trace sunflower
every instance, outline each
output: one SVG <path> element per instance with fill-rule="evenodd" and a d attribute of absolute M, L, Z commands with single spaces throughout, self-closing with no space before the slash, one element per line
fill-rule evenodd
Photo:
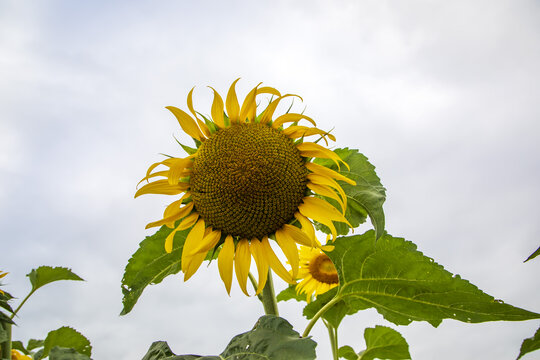
<path fill-rule="evenodd" d="M 195 140 L 196 148 L 183 147 L 189 155 L 183 158 L 171 157 L 151 165 L 142 181 L 148 182 L 136 192 L 135 197 L 149 193 L 181 196 L 165 208 L 163 219 L 149 223 L 146 228 L 165 225 L 173 229 L 165 241 L 165 251 L 172 252 L 174 233 L 191 228 L 184 243 L 181 258 L 181 266 L 185 282 L 197 271 L 209 252 L 219 250 L 218 265 L 220 276 L 229 295 L 233 276 L 233 267 L 241 289 L 248 296 L 246 286 L 252 256 L 258 271 L 257 295 L 263 290 L 270 268 L 287 283 L 294 283 L 299 269 L 298 244 L 310 247 L 319 247 L 311 219 L 327 226 L 335 239 L 336 233 L 333 221 L 342 222 L 351 227 L 344 215 L 348 200 L 337 179 L 355 185 L 352 180 L 329 168 L 312 162 L 313 158 L 330 159 L 339 166 L 349 167 L 336 153 L 317 143 L 321 138 L 327 144 L 328 139 L 335 141 L 334 136 L 316 127 L 315 121 L 306 115 L 288 112 L 274 118 L 274 114 L 280 102 L 286 98 L 299 96 L 291 94 L 282 95 L 276 88 L 256 86 L 249 92 L 240 107 L 235 88 L 238 78 L 229 88 L 225 102 L 216 90 L 210 87 L 214 94 L 210 119 L 194 110 L 192 98 L 193 88 L 188 94 L 187 103 L 190 114 L 176 107 L 166 107 L 175 116 L 183 130 Z M 291 266 L 291 272 L 287 271 L 271 247 L 269 239 L 276 241 Z M 258 116 L 256 98 L 263 93 L 273 95 L 267 106 Z M 317 142 L 305 142 L 304 137 L 318 136 Z M 307 121 L 311 126 L 298 125 L 299 121 Z"/>
<path fill-rule="evenodd" d="M 326 292 L 339 285 L 338 273 L 330 258 L 318 248 L 302 246 L 300 248 L 300 268 L 297 277 L 303 280 L 297 284 L 295 289 L 298 294 L 302 293 L 306 294 L 306 299 L 309 304 L 314 294 L 316 296 Z"/>
<path fill-rule="evenodd" d="M 12 349 L 11 352 L 11 360 L 32 360 L 32 357 L 30 356 L 24 355 L 18 351 L 14 349 Z"/>

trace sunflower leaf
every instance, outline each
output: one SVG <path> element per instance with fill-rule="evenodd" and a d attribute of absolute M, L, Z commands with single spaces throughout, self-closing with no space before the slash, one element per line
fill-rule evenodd
<path fill-rule="evenodd" d="M 67 280 L 84 281 L 83 279 L 74 273 L 70 269 L 63 267 L 59 267 L 41 266 L 36 269 L 32 269 L 32 271 L 26 276 L 28 276 L 32 286 L 32 292 L 47 284 L 57 281 L 63 280 Z"/>
<path fill-rule="evenodd" d="M 304 301 L 306 301 L 306 296 L 301 294 L 298 294 L 295 288 L 297 286 L 295 285 L 290 285 L 285 289 L 278 294 L 276 298 L 277 301 L 287 301 L 293 299 L 299 302 Z"/>
<path fill-rule="evenodd" d="M 30 354 L 30 353 L 24 346 L 24 344 L 20 341 L 12 341 L 11 343 L 12 349 L 18 350 L 26 355 Z"/>
<path fill-rule="evenodd" d="M 49 356 L 49 360 L 91 360 L 89 356 L 80 353 L 76 350 L 72 348 L 68 348 L 56 346 L 51 349 Z"/>
<path fill-rule="evenodd" d="M 323 314 L 322 318 L 329 322 L 333 327 L 338 328 L 341 322 L 346 315 L 354 314 L 358 310 L 353 310 L 349 308 L 345 302 L 342 300 L 336 303 Z M 336 295 L 338 288 L 334 288 L 326 292 L 317 296 L 316 300 L 308 304 L 304 307 L 303 314 L 307 319 L 312 319 L 319 310 L 325 305 L 333 299 Z"/>
<path fill-rule="evenodd" d="M 355 181 L 357 185 L 351 185 L 342 181 L 338 181 L 347 196 L 347 207 L 345 216 L 352 226 L 356 227 L 363 223 L 368 215 L 375 229 L 377 238 L 384 234 L 385 218 L 382 206 L 386 198 L 385 189 L 382 185 L 375 171 L 375 167 L 370 163 L 366 157 L 355 149 L 342 148 L 333 151 L 350 166 L 350 170 L 345 166 L 341 165 L 340 170 L 332 160 L 326 159 L 316 159 L 314 162 L 334 170 Z M 336 229 L 340 235 L 347 234 L 348 230 L 345 224 L 340 223 L 336 223 Z M 322 231 L 329 233 L 328 228 L 322 225 L 317 227 Z"/>
<path fill-rule="evenodd" d="M 366 344 L 366 349 L 361 354 L 360 358 L 363 360 L 384 359 L 393 360 L 410 359 L 409 347 L 406 341 L 401 334 L 397 331 L 388 327 L 382 326 L 377 326 L 374 328 L 366 328 L 364 332 L 364 336 Z"/>
<path fill-rule="evenodd" d="M 376 241 L 374 230 L 370 230 L 364 234 L 338 238 L 334 243 L 335 247 L 333 251 L 327 253 L 337 268 L 340 282 L 337 296 L 354 312 L 373 307 L 387 320 L 399 325 L 406 325 L 413 321 L 426 321 L 436 327 L 446 318 L 472 323 L 503 320 L 516 321 L 540 318 L 540 314 L 514 307 L 490 296 L 459 276 L 452 274 L 417 250 L 414 244 L 401 238 L 396 238 L 386 234 Z"/>
<path fill-rule="evenodd" d="M 520 350 L 520 352 L 516 360 L 519 359 L 526 354 L 536 350 L 540 349 L 540 327 L 536 332 L 533 337 L 525 339 L 522 344 Z"/>
<path fill-rule="evenodd" d="M 540 255 L 540 246 L 536 251 L 529 256 L 524 262 L 526 262 L 533 259 L 539 255 Z"/>
<path fill-rule="evenodd" d="M 178 273 L 181 269 L 181 255 L 184 243 L 190 229 L 179 231 L 175 234 L 171 253 L 166 252 L 164 247 L 165 239 L 173 230 L 164 225 L 153 235 L 145 238 L 139 245 L 139 249 L 133 254 L 126 267 L 122 281 L 123 305 L 122 315 L 129 313 L 133 308 L 146 286 L 159 283 L 167 276 Z"/>
<path fill-rule="evenodd" d="M 78 353 L 90 357 L 92 348 L 89 340 L 77 331 L 69 327 L 64 326 L 56 330 L 49 332 L 44 342 L 44 348 L 40 358 L 48 357 L 54 347 L 70 348 L 74 349 Z M 57 353 L 58 358 L 60 358 L 60 353 Z M 66 357 L 62 358 L 66 360 Z"/>
<path fill-rule="evenodd" d="M 174 354 L 166 342 L 159 341 L 153 343 L 147 353 L 142 360 L 247 360 L 253 359 L 268 360 L 296 359 L 294 360 L 310 360 L 315 359 L 315 349 L 316 343 L 309 338 L 300 338 L 299 334 L 293 330 L 291 325 L 285 319 L 271 315 L 266 315 L 259 319 L 252 330 L 234 337 L 229 343 L 225 350 L 218 356 L 180 355 L 178 356 Z"/>

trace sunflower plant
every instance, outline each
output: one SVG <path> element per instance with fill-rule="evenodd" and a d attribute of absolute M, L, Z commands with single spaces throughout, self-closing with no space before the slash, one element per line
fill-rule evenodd
<path fill-rule="evenodd" d="M 69 269 L 64 267 L 40 266 L 27 274 L 32 288 L 14 310 L 10 304 L 15 297 L 0 288 L 0 360 L 35 360 L 42 359 L 59 360 L 63 359 L 86 360 L 90 359 L 92 348 L 88 339 L 73 328 L 66 326 L 61 327 L 48 333 L 44 340 L 30 339 L 25 346 L 22 341 L 12 340 L 12 328 L 20 310 L 37 290 L 46 285 L 54 282 L 64 280 L 83 281 L 83 279 Z M 5 277 L 8 273 L 0 271 L 0 280 Z"/>
<path fill-rule="evenodd" d="M 191 278 L 205 261 L 216 264 L 226 294 L 230 294 L 234 277 L 244 295 L 256 297 L 262 302 L 264 313 L 252 330 L 236 336 L 219 356 L 205 356 L 206 359 L 315 359 L 315 341 L 308 335 L 316 322 L 321 321 L 328 329 L 333 359 L 410 359 L 407 341 L 396 330 L 384 325 L 365 329 L 365 350 L 359 351 L 348 345 L 339 346 L 337 329 L 344 317 L 368 308 L 375 308 L 388 322 L 404 326 L 414 321 L 426 321 L 436 327 L 446 318 L 472 323 L 501 320 L 524 320 L 540 318 L 539 314 L 509 305 L 483 292 L 469 282 L 449 272 L 419 251 L 413 243 L 386 233 L 383 208 L 386 192 L 372 164 L 358 150 L 330 147 L 336 137 L 305 114 L 278 110 L 290 101 L 301 97 L 294 94 L 284 94 L 272 87 L 257 85 L 239 103 L 235 80 L 224 98 L 212 87 L 213 99 L 209 115 L 194 109 L 192 88 L 187 97 L 187 111 L 171 106 L 167 107 L 185 133 L 193 139 L 194 146 L 180 145 L 185 154 L 181 156 L 167 156 L 151 165 L 139 183 L 135 197 L 147 194 L 168 195 L 170 199 L 162 217 L 147 224 L 147 228 L 159 228 L 155 234 L 144 239 L 127 264 L 122 282 L 123 314 L 130 312 L 148 285 L 160 283 L 165 277 L 182 272 L 185 281 Z M 279 317 L 278 302 L 293 299 L 303 303 L 303 314 L 310 321 L 301 335 L 286 320 Z M 196 359 L 196 355 L 176 356 L 165 342 L 154 342 L 143 359 Z M 353 230 L 369 218 L 374 228 L 362 234 L 353 234 Z M 272 274 L 281 278 L 288 286 L 276 296 Z"/>

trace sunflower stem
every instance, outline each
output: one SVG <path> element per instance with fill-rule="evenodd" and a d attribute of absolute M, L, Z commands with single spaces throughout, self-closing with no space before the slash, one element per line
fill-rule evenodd
<path fill-rule="evenodd" d="M 3 327 L 7 337 L 6 341 L 2 343 L 0 343 L 1 348 L 0 359 L 5 360 L 3 359 L 7 360 L 11 359 L 11 329 L 12 325 L 10 323 L 5 322 L 1 323 L 0 322 L 0 327 Z"/>
<path fill-rule="evenodd" d="M 309 334 L 311 330 L 319 318 L 329 309 L 336 303 L 340 301 L 341 297 L 337 293 L 336 296 L 321 308 L 314 316 L 307 325 L 302 337 L 307 337 Z"/>
<path fill-rule="evenodd" d="M 327 328 L 329 336 L 332 352 L 333 356 L 333 360 L 338 360 L 338 344 L 337 333 L 337 329 L 325 320 L 323 318 L 323 322 Z"/>
<path fill-rule="evenodd" d="M 274 315 L 279 316 L 277 301 L 275 294 L 272 277 L 272 272 L 269 268 L 268 277 L 265 285 L 262 291 L 262 302 L 264 309 L 266 315 Z"/>

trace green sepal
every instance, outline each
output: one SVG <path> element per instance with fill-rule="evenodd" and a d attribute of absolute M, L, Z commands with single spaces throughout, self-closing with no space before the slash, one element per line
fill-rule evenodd
<path fill-rule="evenodd" d="M 529 256 L 524 262 L 526 262 L 533 259 L 539 255 L 540 255 L 540 246 L 536 251 Z"/>
<path fill-rule="evenodd" d="M 7 292 L 4 291 L 3 293 L 0 293 L 0 308 L 2 308 L 6 310 L 10 313 L 13 313 L 13 309 L 12 308 L 9 304 L 8 302 L 12 299 L 13 299 L 13 296 Z"/>
<path fill-rule="evenodd" d="M 166 237 L 174 230 L 163 225 L 154 235 L 146 237 L 139 245 L 138 250 L 134 253 L 126 266 L 122 280 L 123 308 L 120 315 L 124 315 L 130 312 L 141 295 L 146 286 L 159 283 L 167 276 L 178 273 L 181 269 L 181 257 L 183 246 L 190 229 L 176 232 L 173 241 L 172 253 L 167 253 L 164 246 Z"/>
<path fill-rule="evenodd" d="M 384 234 L 385 222 L 383 207 L 386 197 L 386 191 L 375 171 L 375 167 L 370 163 L 366 157 L 355 149 L 342 148 L 333 150 L 337 155 L 350 166 L 350 170 L 342 164 L 338 167 L 331 159 L 315 159 L 314 163 L 322 165 L 335 171 L 356 182 L 355 186 L 342 181 L 337 181 L 343 189 L 347 197 L 347 207 L 345 216 L 354 229 L 366 220 L 368 214 L 375 229 L 377 238 Z M 346 224 L 338 222 L 333 222 L 339 235 L 346 235 L 350 230 Z M 325 226 L 321 224 L 317 224 L 318 229 L 328 234 L 330 233 L 329 229 Z M 333 203 L 338 208 L 337 203 Z"/>
<path fill-rule="evenodd" d="M 59 267 L 41 266 L 36 269 L 32 269 L 32 271 L 26 276 L 28 276 L 32 286 L 32 292 L 47 284 L 61 280 L 65 280 L 84 281 L 83 279 L 69 269 L 64 267 Z"/>
<path fill-rule="evenodd" d="M 70 348 L 74 349 L 78 353 L 90 357 L 92 348 L 89 340 L 79 332 L 72 328 L 64 326 L 56 330 L 50 331 L 44 341 L 43 354 L 37 359 L 46 358 L 54 347 Z M 56 356 L 60 356 L 64 352 L 56 352 Z M 67 359 L 65 356 L 63 359 Z"/>
<path fill-rule="evenodd" d="M 211 134 L 215 133 L 218 129 L 218 128 L 214 122 L 209 119 L 204 115 L 198 112 L 196 113 L 203 117 L 205 123 L 209 129 L 209 130 Z"/>
<path fill-rule="evenodd" d="M 8 316 L 1 311 L 0 312 L 0 324 L 2 323 L 15 324 L 15 322 Z"/>
<path fill-rule="evenodd" d="M 516 321 L 540 318 L 540 314 L 514 307 L 483 292 L 472 284 L 456 275 L 452 274 L 417 250 L 416 245 L 401 238 L 396 238 L 386 234 L 376 241 L 374 231 L 370 230 L 364 234 L 339 238 L 333 243 L 335 247 L 333 251 L 327 253 L 336 267 L 340 282 L 337 295 L 348 307 L 349 311 L 354 312 L 374 307 L 385 319 L 398 325 L 406 325 L 413 321 L 426 321 L 436 327 L 446 318 L 472 323 L 503 320 Z"/>
<path fill-rule="evenodd" d="M 520 350 L 520 352 L 516 360 L 519 359 L 526 354 L 536 350 L 540 349 L 540 327 L 536 332 L 533 337 L 525 339 L 522 344 Z"/>

